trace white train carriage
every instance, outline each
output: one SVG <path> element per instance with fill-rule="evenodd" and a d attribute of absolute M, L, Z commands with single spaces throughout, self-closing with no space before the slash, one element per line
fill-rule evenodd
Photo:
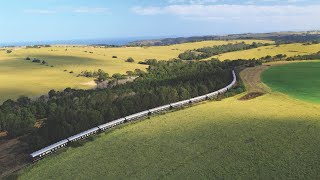
<path fill-rule="evenodd" d="M 31 154 L 30 155 L 33 161 L 35 161 L 39 160 L 52 153 L 61 148 L 65 147 L 67 145 L 68 141 L 67 139 L 60 141 L 56 143 L 46 147 Z"/>
<path fill-rule="evenodd" d="M 124 123 L 125 122 L 125 118 L 122 118 L 117 120 L 101 125 L 97 127 L 102 131 L 104 131 L 108 129 Z"/>
<path fill-rule="evenodd" d="M 160 107 L 154 108 L 149 110 L 149 113 L 152 114 L 158 113 L 163 111 L 168 110 L 170 109 L 170 105 L 165 105 Z"/>
<path fill-rule="evenodd" d="M 147 111 L 149 110 L 138 113 L 125 117 L 125 120 L 128 121 L 133 121 L 149 115 L 149 111 Z"/>
<path fill-rule="evenodd" d="M 209 99 L 212 98 L 216 97 L 217 95 L 218 97 L 218 91 L 215 91 L 215 92 L 208 94 L 207 95 Z"/>
<path fill-rule="evenodd" d="M 196 103 L 207 100 L 208 98 L 208 96 L 207 95 L 203 95 L 203 96 L 196 97 L 189 100 L 193 103 Z"/>
<path fill-rule="evenodd" d="M 174 103 L 170 104 L 170 107 L 173 108 L 177 108 L 188 105 L 191 103 L 190 100 L 183 100 L 185 101 L 181 101 Z"/>
<path fill-rule="evenodd" d="M 80 140 L 88 138 L 90 135 L 96 134 L 99 130 L 99 129 L 100 128 L 96 127 L 91 129 L 78 134 L 70 137 L 67 139 L 71 142 L 74 142 Z"/>

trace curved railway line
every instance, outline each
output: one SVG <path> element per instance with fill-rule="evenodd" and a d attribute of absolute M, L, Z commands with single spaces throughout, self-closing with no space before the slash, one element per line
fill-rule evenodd
<path fill-rule="evenodd" d="M 234 86 L 237 82 L 237 78 L 234 70 L 232 71 L 233 77 L 232 82 L 227 86 L 221 89 L 211 93 L 197 97 L 186 100 L 173 103 L 155 108 L 141 112 L 118 119 L 88 130 L 75 135 L 51 145 L 46 147 L 31 154 L 30 155 L 33 161 L 37 161 L 53 153 L 59 149 L 69 145 L 70 143 L 84 139 L 88 138 L 90 136 L 107 130 L 121 124 L 133 121 L 165 111 L 178 108 L 192 104 L 197 103 L 211 99 L 217 96 L 226 92 Z"/>

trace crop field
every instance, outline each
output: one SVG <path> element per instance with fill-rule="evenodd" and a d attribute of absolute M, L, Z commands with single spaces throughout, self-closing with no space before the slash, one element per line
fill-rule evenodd
<path fill-rule="evenodd" d="M 270 46 L 259 47 L 259 48 L 240 51 L 225 53 L 220 55 L 214 56 L 212 57 L 217 58 L 220 60 L 225 60 L 229 59 L 232 60 L 241 58 L 244 59 L 249 59 L 256 58 L 256 59 L 264 57 L 268 55 L 273 56 L 280 54 L 285 54 L 289 57 L 291 57 L 297 55 L 304 55 L 314 53 L 316 53 L 320 51 L 320 44 L 306 45 L 301 44 L 303 43 L 297 43 L 293 44 L 287 44 L 281 45 L 278 47 L 274 45 Z M 212 58 L 207 58 L 209 59 L 213 58 L 211 57 Z"/>
<path fill-rule="evenodd" d="M 271 67 L 263 73 L 262 77 L 264 82 L 274 90 L 284 93 L 299 99 L 317 103 L 320 103 L 320 78 L 319 80 L 320 74 L 320 62 L 305 62 L 301 63 L 292 63 L 284 65 Z"/>
<path fill-rule="evenodd" d="M 302 101 L 281 93 L 272 91 L 260 97 L 245 101 L 238 100 L 243 94 L 220 101 L 211 101 L 182 110 L 158 116 L 113 130 L 101 135 L 93 141 L 85 144 L 81 147 L 68 149 L 58 155 L 51 156 L 29 167 L 20 174 L 20 179 L 67 179 L 71 176 L 75 179 L 198 179 L 319 179 L 320 137 L 320 105 Z M 251 68 L 245 77 L 254 77 L 255 69 Z"/>
<path fill-rule="evenodd" d="M 186 50 L 209 46 L 219 45 L 239 42 L 237 41 L 204 41 L 202 42 L 188 43 L 169 46 L 149 47 L 105 48 L 81 46 L 59 46 L 36 48 L 18 48 L 14 49 L 8 54 L 5 49 L 0 50 L 0 103 L 9 98 L 16 98 L 22 95 L 31 96 L 31 97 L 41 95 L 47 93 L 50 89 L 61 90 L 69 87 L 86 89 L 94 87 L 93 79 L 77 77 L 79 73 L 86 70 L 93 71 L 101 69 L 110 74 L 119 73 L 125 74 L 126 71 L 138 69 L 144 70 L 146 66 L 137 63 L 146 59 L 151 59 L 166 60 L 178 57 L 178 55 Z M 49 66 L 39 65 L 38 63 L 34 63 L 25 60 L 26 57 L 37 58 L 46 61 Z M 251 40 L 247 40 L 246 43 L 258 42 L 273 43 L 272 41 Z M 124 61 L 129 57 L 133 57 L 136 61 L 132 64 Z M 112 56 L 117 56 L 117 58 L 112 58 Z"/>

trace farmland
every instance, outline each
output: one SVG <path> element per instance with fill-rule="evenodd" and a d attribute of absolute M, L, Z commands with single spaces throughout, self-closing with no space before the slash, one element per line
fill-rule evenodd
<path fill-rule="evenodd" d="M 319 78 L 320 74 L 320 62 L 304 62 L 302 63 L 292 63 L 284 65 L 272 67 L 266 71 L 264 73 L 262 77 L 264 82 L 270 86 L 273 90 L 278 91 L 299 99 L 304 100 L 311 102 L 320 103 L 320 94 L 319 92 L 320 82 Z"/>
<path fill-rule="evenodd" d="M 75 148 L 69 148 L 64 152 L 56 156 L 52 156 L 30 167 L 23 172 L 19 179 L 66 179 L 70 177 L 77 179 L 89 178 L 94 179 L 126 179 L 130 178 L 143 179 L 157 179 L 161 178 L 174 179 L 195 178 L 206 179 L 210 178 L 223 179 L 276 179 L 319 179 L 319 158 L 320 122 L 318 118 L 320 114 L 320 105 L 301 101 L 281 93 L 265 89 L 266 94 L 260 97 L 245 101 L 237 100 L 245 94 L 219 101 L 209 102 L 160 116 L 152 117 L 151 119 L 124 126 L 101 135 L 94 141 L 85 144 L 81 147 Z M 243 82 L 247 85 L 260 70 L 255 68 L 250 68 L 242 72 Z M 255 91 L 265 86 L 258 84 L 258 89 L 252 83 L 248 91 Z M 255 79 L 255 83 L 260 83 L 259 79 Z"/>
<path fill-rule="evenodd" d="M 303 43 L 296 43 L 292 44 L 285 44 L 281 45 L 278 47 L 275 45 L 259 47 L 259 48 L 241 51 L 231 52 L 222 54 L 220 55 L 214 56 L 212 57 L 217 58 L 220 60 L 225 60 L 229 59 L 231 60 L 240 58 L 245 59 L 249 59 L 256 58 L 256 59 L 264 57 L 269 55 L 271 56 L 275 56 L 279 54 L 286 54 L 288 58 L 294 56 L 299 55 L 303 55 L 315 53 L 319 52 L 320 48 L 320 44 L 306 45 L 301 44 Z M 212 58 L 207 58 L 210 59 Z"/>
<path fill-rule="evenodd" d="M 230 43 L 235 43 L 239 41 L 204 41 L 202 42 L 188 43 L 168 46 L 138 47 L 105 48 L 89 46 L 59 46 L 36 48 L 11 48 L 12 53 L 7 53 L 5 49 L 0 50 L 0 81 L 1 85 L 0 92 L 0 103 L 9 98 L 14 99 L 22 95 L 30 96 L 32 97 L 45 94 L 52 89 L 61 90 L 68 87 L 86 89 L 94 87 L 93 79 L 78 77 L 77 76 L 82 70 L 95 71 L 99 69 L 103 70 L 111 75 L 115 73 L 125 74 L 126 71 L 138 69 L 144 70 L 147 66 L 138 64 L 138 62 L 147 59 L 167 60 L 173 58 L 177 58 L 180 53 L 186 50 L 208 46 L 220 45 Z M 35 58 L 46 61 L 49 66 L 41 65 L 24 60 L 26 57 Z M 267 42 L 272 43 L 272 41 L 252 40 L 246 40 L 245 43 L 260 42 Z M 135 61 L 133 64 L 124 61 L 129 57 L 133 57 Z M 118 58 L 111 58 L 115 56 Z"/>

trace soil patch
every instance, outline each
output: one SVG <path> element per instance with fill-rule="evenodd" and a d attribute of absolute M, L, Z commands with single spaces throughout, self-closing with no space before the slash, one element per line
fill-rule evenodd
<path fill-rule="evenodd" d="M 258 92 L 253 92 L 249 93 L 244 96 L 238 99 L 244 101 L 254 99 L 258 97 L 262 96 L 266 93 Z"/>

